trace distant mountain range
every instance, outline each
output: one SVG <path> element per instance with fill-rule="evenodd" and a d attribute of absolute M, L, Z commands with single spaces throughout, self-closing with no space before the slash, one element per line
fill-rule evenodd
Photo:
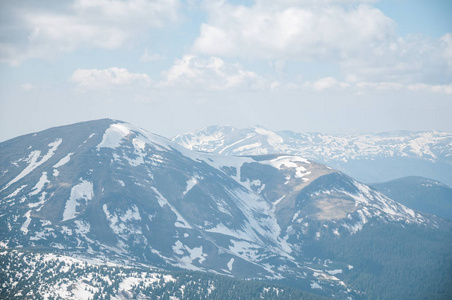
<path fill-rule="evenodd" d="M 451 223 L 439 218 L 414 211 L 339 171 L 300 156 L 283 154 L 236 157 L 197 152 L 185 148 L 176 143 L 121 121 L 104 119 L 54 128 L 15 138 L 0 144 L 0 247 L 6 250 L 0 254 L 18 258 L 14 251 L 56 253 L 129 266 L 170 271 L 182 269 L 290 285 L 300 290 L 328 297 L 351 298 L 439 298 L 452 292 L 452 276 L 448 276 L 452 262 L 452 244 Z M 95 284 L 72 282 L 74 289 L 95 289 Z M 115 295 L 120 289 L 101 290 L 100 298 Z M 14 283 L 15 273 L 1 271 L 1 277 Z M 16 292 L 21 293 L 37 287 L 27 286 Z"/>
<path fill-rule="evenodd" d="M 432 131 L 420 132 L 399 131 L 383 133 L 347 135 L 330 135 L 318 133 L 297 133 L 290 131 L 272 131 L 258 126 L 241 129 L 228 126 L 213 126 L 176 136 L 173 140 L 188 149 L 226 155 L 244 155 L 277 154 L 281 153 L 297 155 L 322 163 L 339 170 L 363 182 L 381 182 L 408 176 L 421 176 L 438 180 L 452 187 L 452 133 Z"/>

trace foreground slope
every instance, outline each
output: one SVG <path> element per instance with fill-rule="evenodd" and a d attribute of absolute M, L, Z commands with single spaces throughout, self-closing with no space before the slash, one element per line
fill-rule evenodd
<path fill-rule="evenodd" d="M 0 143 L 0 197 L 1 201 L 0 238 L 2 248 L 19 248 L 50 251 L 55 250 L 125 264 L 142 264 L 168 269 L 183 268 L 251 279 L 278 280 L 322 295 L 343 297 L 371 294 L 374 288 L 362 285 L 360 279 L 367 264 L 354 258 L 388 254 L 373 263 L 384 266 L 383 260 L 396 261 L 403 252 L 393 252 L 377 247 L 366 249 L 367 253 L 355 253 L 356 249 L 373 245 L 367 233 L 392 228 L 389 232 L 397 232 L 395 239 L 407 238 L 406 231 L 432 232 L 439 236 L 450 234 L 450 224 L 440 219 L 420 214 L 394 201 L 373 189 L 333 169 L 297 156 L 279 155 L 240 157 L 227 157 L 190 151 L 166 139 L 120 121 L 100 120 L 55 128 Z M 451 246 L 449 239 L 428 243 L 412 234 L 408 238 L 434 252 L 441 260 L 449 262 L 445 247 Z M 441 267 L 427 260 L 427 267 L 435 268 L 432 278 L 443 272 Z M 419 274 L 411 269 L 410 285 L 415 284 Z M 388 274 L 380 270 L 380 274 L 373 274 L 377 283 Z"/>
<path fill-rule="evenodd" d="M 132 267 L 77 258 L 47 252 L 35 253 L 14 250 L 0 252 L 0 278 L 3 284 L 0 290 L 0 298 L 5 299 L 21 298 L 34 299 L 147 299 L 236 299 L 244 298 L 250 299 L 327 299 L 320 296 L 309 294 L 293 288 L 258 282 L 238 280 L 228 277 L 197 272 L 167 271 L 142 267 Z"/>
<path fill-rule="evenodd" d="M 228 126 L 212 126 L 177 136 L 172 140 L 189 149 L 228 155 L 249 155 L 279 153 L 299 155 L 336 168 L 363 182 L 381 182 L 412 175 L 433 178 L 452 186 L 452 133 L 432 131 L 420 132 L 399 131 L 384 133 L 344 135 L 332 135 L 317 133 L 297 133 L 290 131 L 271 131 L 258 126 L 241 129 Z"/>

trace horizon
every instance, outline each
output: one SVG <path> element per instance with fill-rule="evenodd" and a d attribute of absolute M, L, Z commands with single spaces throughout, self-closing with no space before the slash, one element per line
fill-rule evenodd
<path fill-rule="evenodd" d="M 75 125 L 84 123 L 93 122 L 104 120 L 108 120 L 120 122 L 129 124 L 140 129 L 142 129 L 150 133 L 158 135 L 166 139 L 171 141 L 175 138 L 187 134 L 198 132 L 207 129 L 211 127 L 230 127 L 236 130 L 243 130 L 255 128 L 261 128 L 275 133 L 279 133 L 288 131 L 295 134 L 317 134 L 333 136 L 338 137 L 357 136 L 372 135 L 377 135 L 401 133 L 411 133 L 415 134 L 422 133 L 441 133 L 452 134 L 452 132 L 436 130 L 422 130 L 418 131 L 408 130 L 376 131 L 370 132 L 344 133 L 333 133 L 325 132 L 307 131 L 303 132 L 288 130 L 290 129 L 274 130 L 259 124 L 257 124 L 245 127 L 236 127 L 231 125 L 225 124 L 216 124 L 210 125 L 193 130 L 184 132 L 171 136 L 165 136 L 158 133 L 152 131 L 147 128 L 139 126 L 130 122 L 123 120 L 115 119 L 105 117 L 107 118 L 102 118 L 90 120 L 74 122 L 73 123 L 61 124 L 40 130 L 33 131 L 24 133 L 4 140 L 0 140 L 0 143 L 6 142 L 13 139 L 28 135 L 34 134 L 51 129 Z"/>

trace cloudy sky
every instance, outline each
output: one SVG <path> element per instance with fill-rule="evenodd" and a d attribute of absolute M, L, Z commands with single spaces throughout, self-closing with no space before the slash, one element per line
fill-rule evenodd
<path fill-rule="evenodd" d="M 225 124 L 242 127 L 258 124 L 274 130 L 314 131 L 332 133 L 349 133 L 396 130 L 452 130 L 452 2 L 448 0 L 270 0 L 241 1 L 193 0 L 105 0 L 41 1 L 0 1 L 0 141 L 23 134 L 70 123 L 107 117 L 126 121 L 167 137 L 213 124 Z"/>

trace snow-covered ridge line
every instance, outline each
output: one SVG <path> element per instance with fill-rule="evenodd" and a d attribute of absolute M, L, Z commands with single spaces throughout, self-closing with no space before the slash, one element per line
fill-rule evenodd
<path fill-rule="evenodd" d="M 277 153 L 298 154 L 311 159 L 322 156 L 325 160 L 342 159 L 342 160 L 383 156 L 390 157 L 396 156 L 405 157 L 416 157 L 435 161 L 441 158 L 452 159 L 452 133 L 434 131 L 418 132 L 393 132 L 364 134 L 332 135 L 317 133 L 297 133 L 289 131 L 282 131 L 276 132 L 257 127 L 238 129 L 232 127 L 212 126 L 203 129 L 176 136 L 172 140 L 189 149 L 193 150 L 231 155 L 253 155 Z"/>

